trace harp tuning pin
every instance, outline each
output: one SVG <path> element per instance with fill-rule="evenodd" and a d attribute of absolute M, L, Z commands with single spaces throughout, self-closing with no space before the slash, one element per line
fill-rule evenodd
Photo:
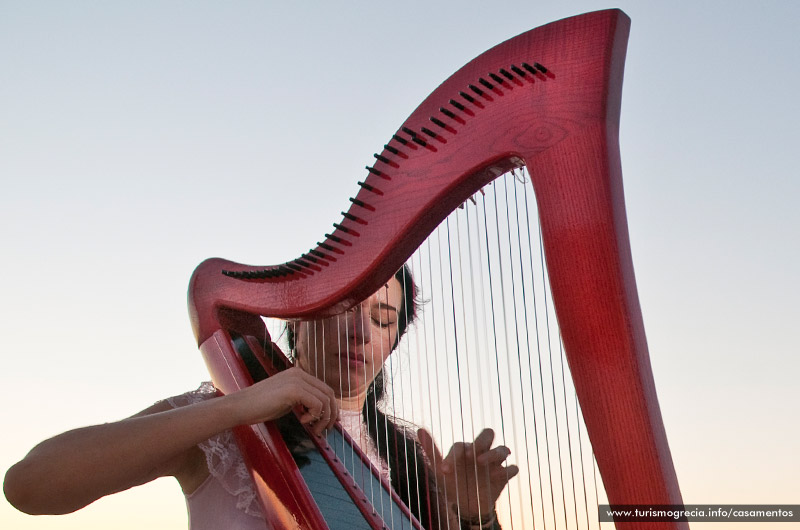
<path fill-rule="evenodd" d="M 441 112 L 452 119 L 456 119 L 456 115 L 451 111 L 441 106 L 440 111 Z M 462 109 L 461 109 L 459 110 L 464 110 Z M 452 99 L 451 102 L 452 104 Z"/>
<path fill-rule="evenodd" d="M 408 145 L 408 141 L 405 139 L 395 134 L 395 135 L 392 136 L 392 138 L 403 145 Z"/>
<path fill-rule="evenodd" d="M 466 107 L 457 101 L 453 99 L 450 99 L 449 103 L 453 106 L 459 110 L 463 111 L 467 108 Z"/>
<path fill-rule="evenodd" d="M 374 168 L 375 167 L 366 166 L 366 168 L 369 172 L 378 176 L 382 176 L 382 172 Z"/>
<path fill-rule="evenodd" d="M 324 258 L 323 259 L 327 256 L 325 254 L 315 249 L 311 249 L 310 248 L 309 253 L 320 258 Z"/>
<path fill-rule="evenodd" d="M 509 80 L 513 80 L 514 78 L 513 74 L 512 74 L 505 69 L 502 68 L 498 71 Z"/>
<path fill-rule="evenodd" d="M 491 90 L 494 89 L 494 86 L 489 82 L 483 78 L 481 78 L 483 77 L 479 78 L 479 82 L 485 87 Z"/>
<path fill-rule="evenodd" d="M 526 77 L 527 75 L 527 73 L 526 72 L 515 65 L 513 65 L 511 66 L 511 70 L 512 70 L 520 76 L 522 77 Z"/>
<path fill-rule="evenodd" d="M 399 150 L 387 144 L 383 146 L 386 150 L 396 155 L 400 154 L 399 153 Z"/>
<path fill-rule="evenodd" d="M 529 72 L 535 75 L 539 73 L 536 68 L 527 63 L 522 63 L 523 68 Z"/>
<path fill-rule="evenodd" d="M 445 123 L 438 119 L 434 117 L 431 117 L 430 120 L 432 122 L 438 126 L 442 128 L 447 128 L 447 126 Z"/>
<path fill-rule="evenodd" d="M 471 90 L 480 96 L 484 96 L 484 92 L 481 89 L 474 85 L 470 84 L 469 87 Z M 470 102 L 474 102 L 474 98 L 473 100 Z"/>
<path fill-rule="evenodd" d="M 421 131 L 431 137 L 435 138 L 438 136 L 437 133 L 434 132 L 424 127 L 420 129 L 422 130 Z"/>
<path fill-rule="evenodd" d="M 475 99 L 472 96 L 465 92 L 462 91 L 458 94 L 466 100 L 471 103 L 475 103 Z M 472 85 L 469 86 L 472 87 Z"/>

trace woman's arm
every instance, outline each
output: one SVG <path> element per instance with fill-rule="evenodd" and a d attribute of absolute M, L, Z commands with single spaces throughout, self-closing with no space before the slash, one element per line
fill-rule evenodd
<path fill-rule="evenodd" d="M 32 514 L 61 514 L 75 511 L 106 495 L 148 482 L 162 476 L 188 477 L 195 472 L 200 454 L 195 445 L 214 435 L 238 425 L 258 423 L 278 418 L 296 407 L 301 407 L 300 422 L 314 425 L 316 432 L 332 427 L 338 415 L 338 406 L 331 389 L 317 379 L 298 369 L 293 368 L 240 391 L 227 396 L 175 409 L 162 402 L 130 418 L 118 422 L 76 429 L 47 440 L 38 445 L 21 461 L 7 471 L 4 483 L 4 492 L 9 502 L 21 511 Z"/>
<path fill-rule="evenodd" d="M 18 509 L 29 514 L 61 514 L 75 511 L 106 495 L 148 482 L 162 476 L 179 474 L 191 465 L 190 449 L 203 440 L 214 435 L 218 424 L 221 431 L 231 427 L 224 401 L 215 399 L 174 410 L 166 403 L 160 403 L 130 418 L 118 422 L 75 429 L 45 441 L 33 448 L 24 459 L 8 470 L 4 483 L 4 490 L 7 500 Z"/>

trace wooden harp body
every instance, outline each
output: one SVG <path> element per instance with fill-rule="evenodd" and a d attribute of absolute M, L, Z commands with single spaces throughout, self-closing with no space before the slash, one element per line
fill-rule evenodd
<path fill-rule="evenodd" d="M 500 44 L 471 61 L 439 86 L 411 115 L 382 150 L 336 229 L 303 257 L 277 266 L 247 266 L 221 259 L 208 259 L 195 270 L 189 289 L 189 308 L 194 331 L 216 387 L 226 394 L 253 383 L 234 342 L 245 342 L 268 371 L 278 369 L 261 350 L 265 332 L 261 315 L 289 319 L 310 319 L 342 313 L 374 292 L 388 280 L 447 215 L 499 175 L 526 165 L 535 190 L 548 275 L 564 348 L 598 466 L 610 504 L 682 504 L 657 401 L 633 271 L 624 204 L 618 137 L 622 79 L 630 20 L 619 10 L 609 10 L 582 15 L 542 26 Z M 277 527 L 318 529 L 329 528 L 273 424 L 237 428 L 236 434 L 272 524 Z M 684 528 L 686 523 L 630 523 L 631 528 Z M 381 521 L 369 521 L 373 528 L 383 528 Z"/>

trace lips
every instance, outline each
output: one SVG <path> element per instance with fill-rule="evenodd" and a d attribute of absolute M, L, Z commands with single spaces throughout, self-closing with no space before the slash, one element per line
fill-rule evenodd
<path fill-rule="evenodd" d="M 340 352 L 340 359 L 347 362 L 350 366 L 361 366 L 365 364 L 365 356 L 361 353 L 353 351 L 348 352 Z"/>

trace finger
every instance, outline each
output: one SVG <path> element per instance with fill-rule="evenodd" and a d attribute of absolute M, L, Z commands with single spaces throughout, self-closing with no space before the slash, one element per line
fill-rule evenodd
<path fill-rule="evenodd" d="M 487 428 L 482 431 L 476 438 L 473 444 L 474 448 L 475 454 L 479 455 L 486 452 L 490 450 L 495 435 L 493 430 Z"/>
<path fill-rule="evenodd" d="M 472 444 L 467 444 L 463 442 L 455 442 L 442 463 L 442 471 L 445 473 L 450 473 L 459 466 L 469 466 L 473 464 L 474 460 L 472 449 Z"/>
<path fill-rule="evenodd" d="M 317 436 L 321 435 L 331 422 L 330 419 L 332 412 L 331 405 L 328 401 L 327 403 L 323 402 L 323 407 L 321 411 L 318 419 L 314 422 L 313 427 L 313 431 Z"/>
<path fill-rule="evenodd" d="M 333 427 L 338 416 L 338 404 L 332 389 L 314 377 L 297 368 L 293 368 L 284 372 L 289 379 L 285 382 L 292 388 L 291 398 L 301 423 L 311 427 L 311 432 L 319 437 L 325 429 Z"/>
<path fill-rule="evenodd" d="M 489 479 L 492 483 L 499 484 L 505 484 L 511 479 L 519 473 L 519 468 L 515 465 L 510 465 L 506 467 L 500 467 L 493 470 L 489 472 Z"/>
<path fill-rule="evenodd" d="M 417 432 L 419 442 L 425 454 L 431 462 L 434 470 L 438 470 L 442 467 L 443 457 L 432 436 L 426 429 L 420 428 Z"/>
<path fill-rule="evenodd" d="M 323 381 L 313 375 L 306 372 L 298 368 L 297 377 L 304 383 L 314 388 L 323 393 L 328 394 L 333 398 L 334 396 L 333 390 Z"/>
<path fill-rule="evenodd" d="M 299 412 L 301 423 L 308 425 L 313 425 L 313 432 L 318 435 L 331 423 L 331 416 L 334 412 L 335 408 L 334 400 L 331 400 L 330 397 L 313 386 L 298 382 L 295 391 L 295 402 L 302 408 Z"/>
<path fill-rule="evenodd" d="M 335 397 L 334 391 L 324 382 L 310 374 L 300 370 L 298 375 L 304 383 L 306 383 L 312 389 L 316 391 L 315 393 L 323 403 L 323 409 L 319 421 L 322 425 L 322 429 L 332 429 L 339 417 L 339 404 Z"/>
<path fill-rule="evenodd" d="M 319 436 L 327 429 L 333 428 L 338 417 L 338 403 L 334 398 L 326 393 L 321 393 L 316 396 L 320 399 L 321 408 L 313 423 L 313 433 Z"/>
<path fill-rule="evenodd" d="M 328 429 L 332 429 L 339 418 L 339 404 L 335 397 L 331 396 L 329 403 L 330 407 L 330 416 L 325 428 Z"/>
<path fill-rule="evenodd" d="M 303 392 L 303 389 L 297 389 L 302 395 L 299 401 L 300 410 L 298 412 L 300 422 L 305 425 L 319 421 L 321 417 L 323 406 L 322 400 L 316 397 L 313 393 L 307 392 Z"/>
<path fill-rule="evenodd" d="M 507 459 L 511 453 L 510 449 L 504 446 L 499 446 L 478 456 L 476 460 L 478 465 L 491 465 L 499 463 Z"/>

